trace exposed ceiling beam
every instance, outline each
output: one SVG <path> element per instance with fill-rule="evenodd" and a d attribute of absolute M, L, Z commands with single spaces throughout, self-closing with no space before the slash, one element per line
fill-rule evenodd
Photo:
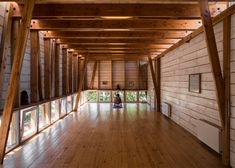
<path fill-rule="evenodd" d="M 81 18 L 93 17 L 102 19 L 102 16 L 128 16 L 146 18 L 152 17 L 157 18 L 167 18 L 196 19 L 200 19 L 200 12 L 197 4 L 39 4 L 35 6 L 34 12 L 33 14 L 33 18 L 58 18 L 56 19 L 63 18 L 74 18 L 83 17 Z M 211 5 L 210 6 L 212 16 L 217 14 L 225 9 L 226 9 L 226 5 L 221 6 L 216 3 Z M 15 8 L 14 17 L 21 17 L 21 12 L 23 8 L 23 5 L 19 6 L 15 4 Z"/>
<path fill-rule="evenodd" d="M 102 48 L 106 47 L 107 48 L 111 47 L 112 48 L 135 48 L 152 49 L 166 49 L 172 46 L 172 45 L 153 44 L 148 45 L 144 44 L 115 44 L 116 45 L 107 43 L 101 44 L 101 43 L 99 44 L 79 44 L 73 45 L 75 44 L 71 45 L 62 45 L 62 47 L 67 48 L 79 49 L 90 48 L 100 48 L 98 47 Z"/>
<path fill-rule="evenodd" d="M 132 43 L 149 44 L 173 44 L 179 41 L 179 39 L 59 39 L 55 41 L 57 42 L 55 43 L 60 44 L 77 44 L 84 43 L 82 44 L 89 43 Z"/>
<path fill-rule="evenodd" d="M 106 31 L 113 30 L 111 31 L 120 30 L 144 30 L 163 30 L 161 29 L 170 30 L 194 30 L 201 26 L 201 20 L 169 20 L 161 20 L 163 19 L 157 20 L 37 20 L 35 19 L 31 21 L 31 29 L 40 30 L 74 30 L 83 29 L 87 31 L 89 30 L 93 31 L 98 29 Z"/>
<path fill-rule="evenodd" d="M 44 38 L 112 38 L 122 38 L 126 37 L 131 38 L 136 38 L 136 37 L 140 38 L 144 37 L 143 38 L 151 37 L 149 38 L 155 38 L 164 39 L 162 38 L 169 39 L 180 39 L 193 32 L 191 31 L 147 31 L 148 32 L 140 31 L 104 31 L 106 32 L 100 31 L 45 31 L 44 34 Z"/>
<path fill-rule="evenodd" d="M 128 0 L 98 0 L 100 1 L 94 0 L 36 0 L 36 4 L 77 4 L 92 3 L 96 3 L 100 4 L 105 3 L 111 3 L 118 4 L 122 3 L 135 4 L 139 3 L 148 4 L 168 4 L 197 4 L 198 2 L 198 0 L 136 0 L 132 1 Z M 209 0 L 209 2 L 226 2 L 231 1 L 233 0 Z M 17 2 L 22 4 L 27 0 L 15 0 Z M 6 2 L 13 0 L 2 0 Z"/>

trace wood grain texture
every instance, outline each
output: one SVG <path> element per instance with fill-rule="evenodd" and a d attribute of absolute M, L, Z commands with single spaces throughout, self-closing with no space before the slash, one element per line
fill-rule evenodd
<path fill-rule="evenodd" d="M 127 104 L 121 109 L 117 110 L 112 108 L 112 104 L 107 103 L 99 104 L 91 103 L 82 107 L 78 113 L 73 113 L 44 131 L 21 147 L 12 152 L 7 155 L 3 166 L 10 168 L 16 167 L 20 168 L 27 167 L 45 167 L 49 168 L 56 167 L 104 168 L 126 168 L 130 167 L 137 168 L 168 168 L 172 167 L 177 168 L 187 168 L 191 167 L 198 168 L 207 168 L 211 167 L 218 168 L 222 168 L 223 166 L 218 156 L 211 153 L 205 146 L 200 143 L 190 134 L 173 122 L 167 119 L 159 113 L 150 111 L 147 104 Z"/>
<path fill-rule="evenodd" d="M 30 0 L 25 3 L 25 5 L 22 17 L 20 29 L 19 34 L 17 40 L 17 44 L 15 48 L 13 64 L 12 68 L 8 87 L 7 92 L 7 94 L 2 117 L 2 123 L 0 129 L 1 140 L 0 143 L 0 155 L 1 163 L 3 162 L 3 158 L 4 158 L 6 144 L 10 126 L 10 122 L 12 117 L 12 111 L 14 104 L 14 96 L 16 92 L 18 82 L 20 77 L 20 73 L 22 66 L 25 48 L 26 43 L 28 34 L 29 33 L 30 21 L 32 17 L 32 14 L 34 6 L 34 0 Z"/>
<path fill-rule="evenodd" d="M 52 93 L 51 88 L 52 90 L 51 81 L 51 55 L 50 53 L 52 48 L 51 47 L 51 40 L 47 39 L 44 39 L 44 82 L 45 90 L 44 88 L 45 94 L 44 92 L 45 98 L 46 99 L 50 99 L 52 95 L 51 95 Z"/>

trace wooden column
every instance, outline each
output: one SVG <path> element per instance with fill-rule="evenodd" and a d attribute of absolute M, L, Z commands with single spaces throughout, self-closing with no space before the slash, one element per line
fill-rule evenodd
<path fill-rule="evenodd" d="M 202 20 L 204 29 L 209 57 L 212 70 L 212 73 L 214 78 L 216 90 L 217 100 L 220 114 L 221 124 L 223 128 L 224 126 L 225 120 L 224 101 L 224 85 L 223 80 L 220 63 L 215 37 L 213 27 L 212 20 L 208 4 L 208 0 L 199 0 L 199 2 L 201 13 Z"/>
<path fill-rule="evenodd" d="M 6 147 L 8 134 L 9 134 L 10 124 L 12 116 L 13 110 L 14 100 L 14 96 L 16 92 L 17 86 L 20 76 L 21 69 L 23 61 L 25 48 L 28 34 L 29 33 L 30 23 L 34 6 L 34 1 L 36 0 L 27 0 L 29 1 L 25 1 L 24 6 L 21 23 L 19 34 L 17 40 L 14 53 L 14 59 L 10 77 L 5 104 L 4 107 L 2 118 L 2 123 L 0 129 L 0 139 L 1 137 L 0 146 L 0 154 L 1 164 L 3 161 Z"/>
<path fill-rule="evenodd" d="M 51 44 L 50 39 L 44 39 L 44 91 L 45 99 L 50 99 L 52 95 L 50 94 L 52 94 L 51 89 L 52 89 L 51 86 L 51 57 L 50 53 L 51 49 Z"/>
<path fill-rule="evenodd" d="M 100 61 L 98 61 L 98 91 L 100 88 Z"/>
<path fill-rule="evenodd" d="M 67 72 L 67 50 L 68 49 L 64 48 L 62 50 L 62 61 L 63 59 L 62 68 L 62 82 L 63 90 L 62 88 L 63 94 L 63 95 L 67 95 L 67 89 L 68 91 L 67 86 L 68 88 L 67 83 L 68 79 Z"/>
<path fill-rule="evenodd" d="M 113 70 L 113 61 L 111 59 L 111 70 L 110 75 L 111 75 L 110 80 L 110 84 L 111 86 L 110 88 L 112 91 L 113 87 L 113 72 L 112 74 Z"/>
<path fill-rule="evenodd" d="M 52 41 L 51 48 L 51 94 L 53 98 L 55 95 L 55 58 L 56 46 L 54 38 Z"/>
<path fill-rule="evenodd" d="M 2 97 L 2 92 L 4 84 L 5 73 L 6 69 L 6 65 L 8 50 L 10 42 L 11 29 L 12 25 L 12 18 L 13 8 L 12 4 L 8 3 L 7 7 L 6 8 L 6 13 L 4 18 L 3 27 L 2 35 L 1 40 L 2 38 L 0 49 L 0 100 Z"/>
<path fill-rule="evenodd" d="M 69 60 L 68 64 L 69 62 L 69 68 L 68 66 L 69 70 L 68 68 L 69 83 L 69 93 L 72 93 L 72 85 L 73 87 L 72 80 L 72 61 L 73 53 L 69 51 L 68 54 Z"/>
<path fill-rule="evenodd" d="M 33 103 L 38 102 L 39 95 L 38 92 L 38 70 L 39 62 L 38 64 L 39 58 L 39 52 L 40 54 L 39 47 L 39 38 L 38 31 L 36 30 L 31 30 L 30 33 L 31 51 L 30 68 L 30 79 L 31 101 Z"/>
<path fill-rule="evenodd" d="M 96 60 L 94 63 L 92 75 L 91 81 L 89 87 L 91 89 L 93 89 L 94 85 L 95 77 L 97 68 L 97 64 L 98 64 Z"/>
<path fill-rule="evenodd" d="M 82 89 L 84 81 L 85 74 L 87 65 L 88 59 L 86 56 L 85 59 L 83 62 L 82 70 L 80 74 L 82 74 L 80 76 L 79 87 L 77 93 L 77 95 L 75 105 L 74 111 L 77 111 L 78 107 L 78 103 L 80 98 L 80 96 Z"/>
<path fill-rule="evenodd" d="M 55 60 L 55 97 L 59 97 L 60 95 L 60 45 L 58 44 L 56 44 Z"/>
<path fill-rule="evenodd" d="M 156 61 L 155 68 L 156 66 L 155 71 L 156 69 L 156 75 L 157 89 L 156 87 L 158 95 L 156 97 L 156 101 L 157 109 L 156 107 L 157 112 L 161 112 L 161 107 L 160 109 L 161 105 L 161 75 L 160 77 L 161 73 L 160 58 L 156 59 Z"/>
<path fill-rule="evenodd" d="M 20 18 L 14 18 L 12 21 L 11 39 L 11 67 L 13 66 L 13 62 L 15 54 L 14 54 L 17 43 L 17 38 L 19 33 L 20 25 Z M 16 82 L 18 83 L 17 86 L 15 95 L 14 106 L 16 108 L 20 106 L 20 104 L 20 78 L 19 81 Z"/>
<path fill-rule="evenodd" d="M 77 61 L 77 90 L 79 86 L 78 85 L 79 85 L 80 77 L 81 74 L 80 73 L 81 68 L 80 61 L 80 57 L 78 57 Z"/>
<path fill-rule="evenodd" d="M 73 60 L 72 64 L 73 66 L 72 70 L 73 68 L 73 78 L 72 76 L 73 82 L 73 92 L 72 90 L 73 93 L 77 91 L 76 87 L 77 85 L 77 70 L 78 72 L 77 67 L 77 55 L 75 54 L 73 54 L 72 62 Z"/>
<path fill-rule="evenodd" d="M 42 77 L 42 73 L 41 58 L 39 53 L 38 66 L 38 87 L 39 99 L 41 102 L 44 98 L 43 93 L 43 84 Z M 39 44 L 39 51 L 40 49 L 40 42 Z"/>
<path fill-rule="evenodd" d="M 158 87 L 156 77 L 154 70 L 154 69 L 151 56 L 148 56 L 148 58 L 150 69 L 153 82 L 154 86 L 155 96 L 158 97 L 160 96 L 158 92 Z"/>
<path fill-rule="evenodd" d="M 225 124 L 223 134 L 223 152 L 222 159 L 224 164 L 226 165 L 230 165 L 230 112 L 231 114 L 230 107 L 230 75 L 231 75 L 230 71 L 230 67 L 231 47 L 231 16 L 229 16 L 225 18 L 223 22 L 223 69 L 224 85 L 225 89 L 224 90 L 224 98 L 225 104 L 224 108 L 225 114 Z"/>

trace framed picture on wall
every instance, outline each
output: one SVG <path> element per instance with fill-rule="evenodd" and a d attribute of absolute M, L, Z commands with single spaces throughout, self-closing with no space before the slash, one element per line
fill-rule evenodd
<path fill-rule="evenodd" d="M 201 74 L 199 73 L 195 74 L 190 74 L 189 77 L 189 83 L 188 88 L 189 92 L 200 93 L 201 93 Z"/>

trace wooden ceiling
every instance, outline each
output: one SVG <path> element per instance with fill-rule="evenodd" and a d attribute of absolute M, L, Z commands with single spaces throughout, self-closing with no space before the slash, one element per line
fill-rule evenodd
<path fill-rule="evenodd" d="M 175 1 L 171 0 L 137 0 L 133 1 L 121 0 L 102 0 L 98 1 L 92 0 L 37 0 L 34 10 L 31 25 L 31 30 L 39 30 L 44 32 L 44 38 L 55 39 L 56 43 L 61 44 L 63 48 L 72 49 L 78 53 L 84 55 L 89 54 L 92 58 L 103 59 L 127 58 L 136 59 L 147 57 L 148 55 L 155 56 L 159 55 L 167 49 L 197 29 L 202 25 L 199 8 L 196 0 L 179 0 Z M 227 2 L 210 2 L 210 9 L 212 16 L 215 16 L 227 8 Z M 23 6 L 23 0 L 18 0 L 15 9 L 14 17 L 20 17 Z"/>

